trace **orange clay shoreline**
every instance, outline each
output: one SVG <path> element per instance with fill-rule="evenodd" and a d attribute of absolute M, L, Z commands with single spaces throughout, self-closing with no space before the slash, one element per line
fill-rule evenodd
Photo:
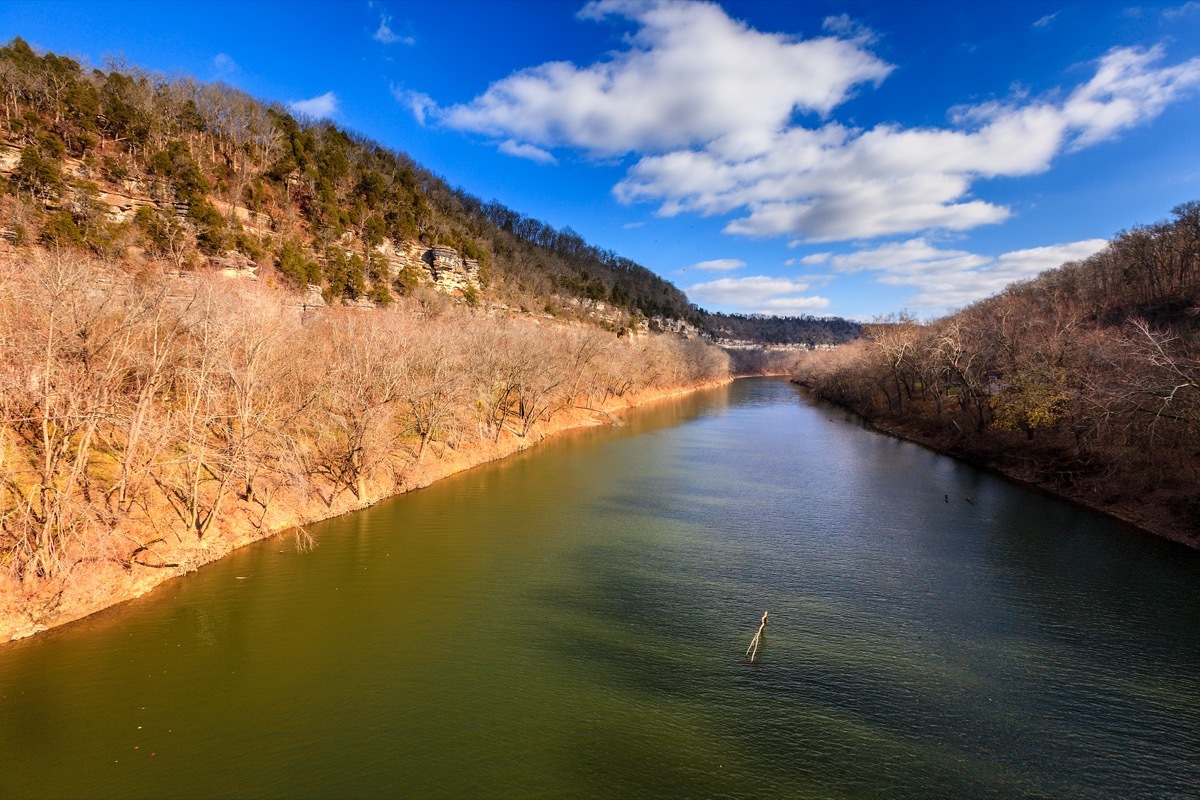
<path fill-rule="evenodd" d="M 446 449 L 413 467 L 398 486 L 373 485 L 365 503 L 345 494 L 331 505 L 299 494 L 288 498 L 257 528 L 236 507 L 225 513 L 208 537 L 201 540 L 172 542 L 154 552 L 161 561 L 174 566 L 157 568 L 136 562 L 99 564 L 83 575 L 70 577 L 61 590 L 39 607 L 35 598 L 22 597 L 20 584 L 0 584 L 0 643 L 15 641 L 66 624 L 143 595 L 161 585 L 219 559 L 241 547 L 317 522 L 361 510 L 385 499 L 427 486 L 445 477 L 527 450 L 546 439 L 571 430 L 615 423 L 614 415 L 636 407 L 729 384 L 733 377 L 690 387 L 646 391 L 611 399 L 598 408 L 571 408 L 561 411 L 523 438 L 509 434 L 494 442 L 482 442 L 460 450 Z M 130 531 L 130 541 L 137 540 Z"/>

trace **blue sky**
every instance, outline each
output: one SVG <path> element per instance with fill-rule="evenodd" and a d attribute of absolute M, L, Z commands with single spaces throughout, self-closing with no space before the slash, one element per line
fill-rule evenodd
<path fill-rule="evenodd" d="M 706 309 L 744 312 L 833 314 L 863 319 L 905 308 L 924 317 L 946 312 L 1072 258 L 1085 257 L 1121 228 L 1166 218 L 1176 204 L 1200 197 L 1200 3 L 911 2 L 697 3 L 602 0 L 598 2 L 372 2 L 300 3 L 9 1 L 0 6 L 0 35 L 103 66 L 111 56 L 153 70 L 221 81 L 340 124 L 407 153 L 450 183 L 561 227 L 565 226 L 668 277 Z"/>

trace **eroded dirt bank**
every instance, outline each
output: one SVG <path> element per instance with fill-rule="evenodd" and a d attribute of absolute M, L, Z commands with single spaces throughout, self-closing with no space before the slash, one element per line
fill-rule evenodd
<path fill-rule="evenodd" d="M 316 497 L 295 491 L 275 502 L 270 513 L 259 518 L 261 510 L 244 501 L 230 507 L 206 538 L 157 537 L 152 529 L 123 531 L 129 541 L 154 541 L 128 563 L 93 563 L 90 569 L 77 569 L 52 592 L 39 597 L 36 590 L 9 580 L 0 588 L 0 642 L 20 639 L 68 623 L 143 594 L 164 583 L 214 561 L 239 548 L 273 536 L 296 534 L 298 544 L 303 547 L 303 526 L 366 508 L 381 500 L 427 486 L 453 474 L 526 450 L 555 435 L 584 427 L 620 424 L 619 414 L 634 407 L 725 384 L 733 379 L 724 379 L 686 388 L 648 390 L 609 400 L 597 407 L 564 409 L 523 437 L 506 433 L 498 441 L 480 442 L 459 449 L 439 448 L 406 473 L 398 484 L 371 482 L 365 500 L 358 500 L 346 492 L 329 505 Z"/>

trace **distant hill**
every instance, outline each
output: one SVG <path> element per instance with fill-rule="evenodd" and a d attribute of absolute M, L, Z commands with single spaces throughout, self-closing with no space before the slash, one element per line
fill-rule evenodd
<path fill-rule="evenodd" d="M 781 317 L 762 315 L 734 315 L 701 311 L 699 324 L 719 342 L 749 342 L 765 344 L 802 344 L 811 349 L 845 343 L 861 336 L 861 324 L 836 317 L 820 317 L 808 316 Z"/>
<path fill-rule="evenodd" d="M 163 262 L 176 269 L 217 268 L 299 289 L 317 286 L 326 303 L 381 304 L 429 285 L 469 302 L 590 320 L 610 329 L 695 327 L 713 337 L 779 344 L 840 342 L 857 335 L 856 325 L 839 319 L 742 317 L 711 314 L 690 304 L 680 289 L 636 262 L 588 243 L 569 226 L 560 229 L 449 185 L 406 155 L 325 121 L 298 119 L 279 104 L 266 104 L 233 87 L 159 75 L 127 66 L 88 70 L 72 59 L 50 53 L 40 55 L 16 37 L 0 50 L 0 90 L 3 96 L 0 163 L 9 191 L 2 208 L 9 240 L 89 251 L 132 263 Z"/>

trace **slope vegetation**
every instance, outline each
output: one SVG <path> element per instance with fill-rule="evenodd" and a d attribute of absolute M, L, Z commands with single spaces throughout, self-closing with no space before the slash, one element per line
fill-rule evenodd
<path fill-rule="evenodd" d="M 701 330 L 718 339 L 729 323 L 691 305 L 678 288 L 632 260 L 588 243 L 570 227 L 558 228 L 452 187 L 405 155 L 324 121 L 297 119 L 279 104 L 265 104 L 229 86 L 161 76 L 126 66 L 90 71 L 66 56 L 36 53 L 18 37 L 0 49 L 0 91 L 4 97 L 0 173 L 7 174 L 10 192 L 2 208 L 9 240 L 73 249 L 128 262 L 166 261 L 179 271 L 217 267 L 299 289 L 316 286 L 326 303 L 383 305 L 433 284 L 472 303 L 585 319 L 620 332 L 634 329 Z M 842 341 L 857 331 L 838 319 L 824 331 L 824 321 L 807 318 L 799 331 L 795 320 L 741 325 L 733 338 L 770 342 Z"/>
<path fill-rule="evenodd" d="M 563 427 L 612 421 L 611 412 L 634 402 L 729 379 L 730 357 L 689 328 L 692 310 L 679 290 L 632 262 L 449 187 L 405 157 L 323 122 L 302 121 L 228 87 L 154 76 L 129 68 L 87 71 L 69 58 L 37 54 L 17 38 L 0 50 L 0 171 L 6 182 L 0 210 L 0 641 L 90 612 L 222 555 L 241 544 L 296 525 L 298 547 L 310 546 L 302 526 L 522 448 Z"/>
<path fill-rule="evenodd" d="M 1200 201 L 1177 206 L 1171 220 L 1123 231 L 1104 250 L 1082 262 L 1070 263 L 927 325 L 901 315 L 866 326 L 866 339 L 830 353 L 814 353 L 805 358 L 798 379 L 826 398 L 851 407 L 881 425 L 953 453 L 963 455 L 1126 518 L 1170 538 L 1200 547 Z"/>

